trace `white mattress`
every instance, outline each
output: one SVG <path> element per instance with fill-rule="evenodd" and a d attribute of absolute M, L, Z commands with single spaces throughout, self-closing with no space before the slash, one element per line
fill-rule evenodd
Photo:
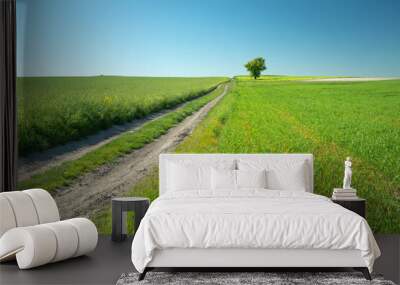
<path fill-rule="evenodd" d="M 366 221 L 362 217 L 331 202 L 328 198 L 310 193 L 304 192 L 248 189 L 234 192 L 222 192 L 217 196 L 193 191 L 173 192 L 164 194 L 153 202 L 139 227 L 132 244 L 132 261 L 137 270 L 141 273 L 152 260 L 156 250 L 170 249 L 174 248 L 183 249 L 305 249 L 358 250 L 367 267 L 371 272 L 374 261 L 380 254 L 378 246 Z"/>

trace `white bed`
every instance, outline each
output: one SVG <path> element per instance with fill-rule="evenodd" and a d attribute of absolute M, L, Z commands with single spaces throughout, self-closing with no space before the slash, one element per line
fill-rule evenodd
<path fill-rule="evenodd" d="M 157 267 L 304 267 L 349 267 L 360 268 L 368 279 L 372 269 L 374 261 L 381 254 L 368 224 L 362 217 L 331 202 L 328 198 L 313 194 L 313 156 L 309 154 L 162 154 L 159 161 L 160 171 L 160 197 L 153 202 L 137 230 L 132 246 L 132 262 L 143 278 L 147 270 Z M 266 187 L 256 186 L 260 176 L 265 169 Z M 234 176 L 235 187 L 223 180 L 229 179 L 231 172 Z M 196 176 L 191 176 L 191 169 L 197 169 Z M 213 171 L 209 178 L 207 172 L 210 167 Z M 211 184 L 204 184 L 208 179 L 212 180 Z"/>

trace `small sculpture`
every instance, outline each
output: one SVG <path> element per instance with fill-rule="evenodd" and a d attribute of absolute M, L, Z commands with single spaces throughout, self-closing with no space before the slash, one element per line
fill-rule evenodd
<path fill-rule="evenodd" d="M 352 169 L 352 162 L 350 157 L 347 157 L 345 163 L 345 167 L 343 183 L 343 189 L 352 189 L 351 187 Z"/>

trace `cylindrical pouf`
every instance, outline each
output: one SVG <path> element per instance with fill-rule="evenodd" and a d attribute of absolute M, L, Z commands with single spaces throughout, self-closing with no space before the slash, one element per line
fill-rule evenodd
<path fill-rule="evenodd" d="M 39 266 L 47 263 L 54 262 L 86 254 L 95 249 L 98 241 L 98 235 L 96 227 L 90 220 L 83 218 L 77 218 L 68 220 L 57 222 L 27 227 L 21 227 L 12 229 L 6 232 L 0 239 L 0 260 L 7 260 L 12 256 L 16 255 L 17 262 L 20 269 L 26 269 Z"/>
<path fill-rule="evenodd" d="M 8 230 L 15 227 L 33 226 L 34 225 L 59 221 L 59 214 L 57 206 L 51 195 L 46 191 L 42 189 L 28 189 L 30 190 L 5 192 L 0 193 L 0 237 Z"/>
<path fill-rule="evenodd" d="M 62 222 L 57 222 L 45 224 L 41 225 L 50 229 L 51 229 L 56 237 L 57 245 L 57 251 L 54 257 L 50 262 L 55 262 L 73 257 L 78 249 L 78 245 L 79 241 L 78 234 L 74 227 L 71 224 L 64 221 L 60 221 Z"/>
<path fill-rule="evenodd" d="M 75 218 L 63 221 L 63 222 L 70 223 L 76 230 L 78 234 L 78 248 L 74 256 L 74 257 L 82 255 L 92 251 L 96 248 L 98 239 L 98 234 L 97 229 L 93 222 L 85 218 Z"/>
<path fill-rule="evenodd" d="M 51 229 L 40 225 L 35 226 L 15 228 L 8 231 L 0 238 L 0 258 L 8 259 L 11 256 L 16 254 L 17 263 L 20 269 L 26 269 L 39 266 L 51 262 L 56 254 L 57 250 L 57 242 L 56 237 Z"/>
<path fill-rule="evenodd" d="M 37 213 L 33 202 L 29 195 L 20 191 L 13 191 L 7 192 L 0 193 L 0 196 L 7 199 L 13 211 L 14 217 L 15 222 L 17 227 L 23 227 L 37 225 L 39 222 Z"/>
<path fill-rule="evenodd" d="M 16 227 L 16 222 L 13 210 L 11 205 L 7 198 L 1 195 L 0 196 L 0 238 L 6 232 L 11 229 Z"/>
<path fill-rule="evenodd" d="M 48 191 L 41 189 L 30 189 L 22 191 L 25 194 L 29 195 L 34 204 L 39 221 L 37 222 L 40 224 L 55 222 L 60 220 L 59 212 L 55 201 Z"/>

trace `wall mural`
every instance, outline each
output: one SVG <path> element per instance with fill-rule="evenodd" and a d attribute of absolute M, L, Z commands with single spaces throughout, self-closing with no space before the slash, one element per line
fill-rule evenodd
<path fill-rule="evenodd" d="M 357 195 L 367 199 L 367 220 L 376 233 L 400 233 L 400 78 L 400 61 L 399 18 L 381 16 L 393 13 L 387 6 L 373 16 L 361 9 L 354 19 L 333 2 L 293 1 L 278 3 L 261 1 L 248 5 L 234 1 L 141 1 L 17 0 L 17 7 L 17 81 L 19 149 L 19 189 L 42 188 L 50 192 L 56 200 L 63 218 L 86 216 L 93 220 L 101 233 L 111 233 L 110 198 L 118 196 L 144 196 L 154 200 L 158 194 L 158 154 L 165 152 L 194 153 L 312 153 L 315 158 L 315 192 L 330 197 L 334 188 L 343 187 L 345 157 L 351 157 L 351 186 L 357 190 Z M 319 4 L 320 17 L 306 9 Z M 281 12 L 279 17 L 268 12 L 272 5 Z M 359 25 L 349 29 L 350 21 L 356 21 Z M 347 9 L 358 9 L 356 0 Z"/>

